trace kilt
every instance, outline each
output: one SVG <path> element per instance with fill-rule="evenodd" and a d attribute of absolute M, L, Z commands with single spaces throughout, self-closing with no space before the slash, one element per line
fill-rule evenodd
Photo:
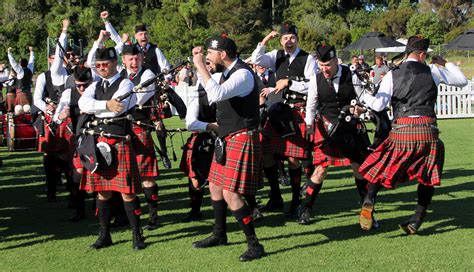
<path fill-rule="evenodd" d="M 351 164 L 350 160 L 343 156 L 343 155 L 339 150 L 336 145 L 329 141 L 325 140 L 325 137 L 328 137 L 327 132 L 327 126 L 322 118 L 318 118 L 315 123 L 314 139 L 313 160 L 313 165 L 320 165 L 324 167 L 333 166 L 348 166 Z"/>
<path fill-rule="evenodd" d="M 262 170 L 262 148 L 258 132 L 244 129 L 230 135 L 225 138 L 226 144 L 226 158 L 225 165 L 221 165 L 216 162 L 214 157 L 212 162 L 208 180 L 216 185 L 221 187 L 225 190 L 245 195 L 255 195 L 258 189 L 263 187 Z"/>
<path fill-rule="evenodd" d="M 8 93 L 6 94 L 7 110 L 9 112 L 14 112 L 16 98 L 16 94 L 14 93 Z"/>
<path fill-rule="evenodd" d="M 29 93 L 25 92 L 20 89 L 17 89 L 16 92 L 15 104 L 18 105 L 30 105 L 32 104 L 31 97 L 31 93 Z"/>
<path fill-rule="evenodd" d="M 192 154 L 193 146 L 197 137 L 198 133 L 193 133 L 187 140 L 184 146 L 183 147 L 183 152 L 180 163 L 180 169 L 187 177 L 192 178 L 196 178 L 196 174 L 193 169 L 192 166 Z"/>
<path fill-rule="evenodd" d="M 438 137 L 439 131 L 432 127 L 436 125 L 436 118 L 423 116 L 414 118 L 407 117 L 399 118 L 394 121 L 394 127 L 390 133 L 388 138 L 367 158 L 358 171 L 370 182 L 375 183 L 379 183 L 388 188 L 392 188 L 396 183 L 414 179 L 423 184 L 429 186 L 439 186 L 444 162 L 444 144 Z M 397 126 L 409 125 L 406 127 L 397 128 Z"/>
<path fill-rule="evenodd" d="M 132 139 L 131 144 L 136 156 L 136 160 L 138 167 L 139 173 L 141 177 L 153 177 L 155 178 L 159 176 L 158 166 L 152 137 L 150 132 L 140 126 L 133 124 L 133 135 Z"/>
<path fill-rule="evenodd" d="M 85 167 L 82 174 L 87 178 L 83 178 L 80 185 L 80 189 L 90 192 L 113 191 L 124 193 L 137 193 L 141 192 L 141 178 L 139 174 L 137 163 L 135 159 L 135 155 L 130 142 L 125 142 L 114 138 L 98 137 L 96 142 L 105 142 L 110 145 L 112 154 L 112 164 L 109 166 L 100 166 L 94 173 L 90 173 Z"/>
<path fill-rule="evenodd" d="M 301 159 L 308 159 L 308 153 L 305 149 L 310 145 L 310 142 L 305 139 L 305 135 L 306 125 L 304 121 L 305 113 L 298 110 L 293 110 L 293 124 L 296 130 L 296 134 L 292 136 L 287 137 L 283 139 L 280 134 L 273 127 L 268 119 L 265 123 L 262 132 L 262 136 L 263 154 L 274 154 L 279 155 L 285 157 L 289 157 Z"/>
<path fill-rule="evenodd" d="M 50 115 L 46 114 L 44 122 L 44 135 L 38 135 L 38 151 L 41 152 L 51 153 L 54 152 L 65 152 L 70 150 L 70 144 L 73 134 L 68 127 L 71 122 L 70 118 L 65 119 L 62 123 L 58 125 L 54 123 Z M 54 136 L 46 125 L 47 123 L 54 124 L 55 128 Z"/>

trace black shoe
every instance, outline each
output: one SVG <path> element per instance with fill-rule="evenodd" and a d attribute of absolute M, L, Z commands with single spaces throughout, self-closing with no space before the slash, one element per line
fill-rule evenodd
<path fill-rule="evenodd" d="M 145 239 L 142 234 L 141 231 L 133 231 L 132 238 L 133 238 L 133 242 L 132 245 L 134 250 L 141 250 L 145 248 L 146 248 Z"/>
<path fill-rule="evenodd" d="M 302 225 L 307 225 L 311 224 L 311 209 L 307 207 L 303 207 L 301 210 L 301 213 L 298 220 L 298 223 Z"/>
<path fill-rule="evenodd" d="M 290 219 L 298 219 L 300 215 L 300 211 L 299 206 L 300 206 L 300 202 L 299 200 L 297 201 L 292 201 L 289 209 L 287 213 L 287 218 Z"/>
<path fill-rule="evenodd" d="M 368 231 L 373 229 L 375 220 L 373 215 L 374 213 L 374 204 L 373 200 L 368 197 L 366 197 L 362 205 L 361 211 L 359 217 L 359 221 L 360 227 L 364 230 Z M 377 226 L 378 228 L 378 224 L 377 222 Z"/>
<path fill-rule="evenodd" d="M 182 219 L 182 222 L 187 223 L 195 221 L 200 221 L 202 218 L 202 213 L 200 212 L 190 211 L 186 217 Z"/>
<path fill-rule="evenodd" d="M 167 156 L 163 156 L 162 158 L 163 166 L 167 169 L 171 169 L 172 167 L 171 162 Z"/>
<path fill-rule="evenodd" d="M 147 230 L 154 230 L 158 228 L 159 226 L 158 217 L 157 215 L 153 215 L 152 217 L 151 215 L 146 226 L 144 226 L 144 229 Z"/>
<path fill-rule="evenodd" d="M 202 240 L 194 242 L 192 245 L 195 248 L 204 248 L 217 246 L 226 245 L 228 244 L 227 240 L 227 236 L 222 237 L 218 237 L 213 234 L 210 234 L 212 235 Z"/>
<path fill-rule="evenodd" d="M 274 199 L 270 198 L 266 205 L 265 205 L 259 210 L 262 212 L 273 212 L 278 210 L 282 210 L 284 207 L 284 203 L 282 198 L 276 199 Z"/>
<path fill-rule="evenodd" d="M 94 244 L 91 245 L 90 248 L 95 249 L 99 249 L 108 247 L 112 245 L 113 243 L 111 239 L 110 233 L 105 231 L 101 230 L 99 237 Z"/>
<path fill-rule="evenodd" d="M 423 220 L 426 215 L 426 211 L 422 211 L 416 213 L 407 221 L 401 224 L 399 224 L 399 227 L 409 235 L 413 235 L 416 234 L 421 225 Z"/>
<path fill-rule="evenodd" d="M 254 235 L 249 241 L 247 250 L 240 256 L 239 260 L 242 261 L 250 261 L 261 258 L 261 257 L 265 256 L 266 253 L 265 253 L 263 245 L 260 244 Z"/>
<path fill-rule="evenodd" d="M 254 208 L 253 212 L 252 213 L 252 217 L 255 222 L 257 222 L 263 220 L 264 216 L 260 211 L 258 208 Z"/>

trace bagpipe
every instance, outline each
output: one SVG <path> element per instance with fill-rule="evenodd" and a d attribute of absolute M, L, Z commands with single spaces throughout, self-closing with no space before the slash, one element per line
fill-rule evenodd
<path fill-rule="evenodd" d="M 391 129 L 391 123 L 390 119 L 388 115 L 388 109 L 378 112 L 371 109 L 365 106 L 361 103 L 359 99 L 364 92 L 372 96 L 376 95 L 380 84 L 374 84 L 370 79 L 369 74 L 365 71 L 360 71 L 356 69 L 355 65 L 351 65 L 350 68 L 351 72 L 356 75 L 360 82 L 360 86 L 362 91 L 356 99 L 351 101 L 351 104 L 344 107 L 341 110 L 339 117 L 340 120 L 345 120 L 345 122 L 352 122 L 356 117 L 349 111 L 356 106 L 362 107 L 365 112 L 363 119 L 365 121 L 371 121 L 375 125 L 373 143 L 369 146 L 369 150 L 375 150 L 388 136 Z"/>

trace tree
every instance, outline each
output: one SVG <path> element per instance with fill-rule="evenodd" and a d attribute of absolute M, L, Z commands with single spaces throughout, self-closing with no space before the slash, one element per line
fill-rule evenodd
<path fill-rule="evenodd" d="M 427 37 L 431 40 L 431 44 L 439 44 L 443 43 L 444 39 L 443 35 L 445 31 L 442 24 L 438 18 L 432 13 L 414 13 L 410 19 L 407 24 L 407 35 L 409 36 L 421 34 L 423 37 Z"/>
<path fill-rule="evenodd" d="M 471 13 L 472 1 L 468 0 L 425 0 L 421 1 L 420 10 L 427 12 L 435 12 L 438 19 L 444 24 L 446 29 L 450 31 L 454 28 L 460 26 L 469 20 Z"/>

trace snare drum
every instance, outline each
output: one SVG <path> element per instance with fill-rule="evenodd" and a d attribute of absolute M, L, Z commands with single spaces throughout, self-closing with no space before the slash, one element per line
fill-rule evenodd
<path fill-rule="evenodd" d="M 32 115 L 28 114 L 15 115 L 11 113 L 7 113 L 7 129 L 6 134 L 8 150 L 11 151 L 19 150 L 36 149 L 36 132 L 32 125 Z"/>

